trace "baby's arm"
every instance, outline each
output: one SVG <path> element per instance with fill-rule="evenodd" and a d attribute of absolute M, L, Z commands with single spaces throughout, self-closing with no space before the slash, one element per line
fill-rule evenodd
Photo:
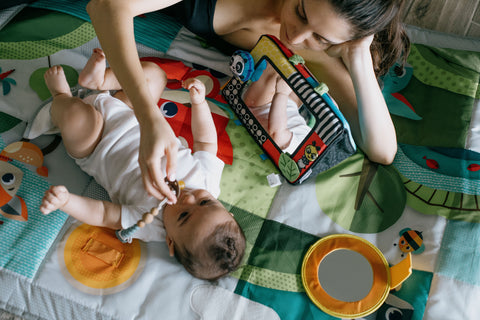
<path fill-rule="evenodd" d="M 193 148 L 193 152 L 200 151 L 206 151 L 216 155 L 217 151 L 217 133 L 210 109 L 205 99 L 205 85 L 199 80 L 191 77 L 184 82 L 183 86 L 190 91 L 190 95 L 192 106 L 192 117 L 191 121 L 192 133 L 194 141 Z"/>
<path fill-rule="evenodd" d="M 289 96 L 292 91 L 286 82 L 279 76 L 276 83 L 276 90 L 270 107 L 268 125 L 269 126 L 268 131 L 270 135 L 275 142 L 281 149 L 285 149 L 288 145 L 292 137 L 292 133 L 287 129 L 287 104 Z"/>
<path fill-rule="evenodd" d="M 107 201 L 97 200 L 72 194 L 63 186 L 53 186 L 45 192 L 40 209 L 43 214 L 47 214 L 58 209 L 63 211 L 78 220 L 84 223 L 95 226 L 106 227 L 113 229 L 121 229 L 121 206 Z"/>
<path fill-rule="evenodd" d="M 262 106 L 272 102 L 273 97 L 275 93 L 276 85 L 276 80 L 279 76 L 277 72 L 273 68 L 269 62 L 266 68 L 263 72 L 261 76 L 258 80 L 253 82 L 247 86 L 247 90 L 242 94 L 242 98 L 246 105 L 251 108 Z"/>

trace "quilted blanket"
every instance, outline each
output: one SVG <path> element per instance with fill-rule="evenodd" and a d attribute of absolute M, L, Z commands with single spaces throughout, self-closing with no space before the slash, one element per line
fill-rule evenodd
<path fill-rule="evenodd" d="M 2 178 L 0 213 L 0 306 L 4 313 L 31 319 L 336 319 L 338 315 L 312 297 L 302 277 L 304 259 L 318 241 L 333 235 L 350 235 L 366 240 L 385 258 L 388 269 L 411 257 L 411 274 L 400 286 L 390 289 L 374 312 L 356 317 L 367 319 L 480 319 L 480 267 L 480 40 L 460 38 L 409 27 L 413 45 L 405 69 L 395 65 L 381 81 L 383 92 L 396 127 L 399 147 L 394 164 L 385 166 L 371 162 L 359 151 L 336 166 L 299 185 L 291 185 L 281 178 L 279 186 L 270 186 L 266 176 L 280 173 L 240 123 L 221 95 L 221 87 L 232 77 L 228 65 L 230 59 L 173 21 L 156 13 L 134 18 L 140 57 L 161 61 L 176 77 L 199 76 L 208 84 L 208 101 L 216 122 L 219 139 L 219 155 L 226 164 L 222 179 L 220 200 L 235 216 L 247 238 L 246 254 L 240 269 L 214 283 L 193 278 L 170 256 L 164 243 L 134 241 L 130 244 L 121 244 L 109 230 L 81 224 L 59 211 L 43 217 L 38 208 L 44 192 L 53 184 L 65 184 L 72 192 L 101 199 L 108 197 L 104 190 L 78 168 L 66 153 L 59 135 L 46 135 L 30 140 L 23 137 L 26 127 L 40 106 L 51 97 L 43 81 L 43 74 L 50 65 L 62 64 L 71 87 L 79 89 L 75 80 L 94 48 L 100 46 L 84 8 L 86 1 L 60 1 L 38 0 L 34 5 L 0 12 L 0 171 Z M 172 83 L 159 103 L 159 107 L 173 107 L 173 116 L 169 120 L 176 134 L 189 143 L 191 134 L 187 107 L 188 93 Z M 361 266 L 344 264 L 336 270 L 339 278 L 352 274 Z M 35 160 L 29 162 L 20 156 L 25 152 Z"/>

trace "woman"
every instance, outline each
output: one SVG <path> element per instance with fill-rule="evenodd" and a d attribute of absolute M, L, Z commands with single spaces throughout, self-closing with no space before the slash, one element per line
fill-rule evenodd
<path fill-rule="evenodd" d="M 166 172 L 169 179 L 174 181 L 176 165 L 175 160 L 177 151 L 173 132 L 151 97 L 140 64 L 134 38 L 133 18 L 143 13 L 164 9 L 176 5 L 168 13 L 175 14 L 182 13 L 179 18 L 195 33 L 199 27 L 201 35 L 218 43 L 225 41 L 234 46 L 247 50 L 251 50 L 262 34 L 273 34 L 307 61 L 307 65 L 319 80 L 326 83 L 349 123 L 356 143 L 372 161 L 384 164 L 392 163 L 397 148 L 395 130 L 377 80 L 402 53 L 408 51 L 409 43 L 401 27 L 399 14 L 404 0 L 191 0 L 186 1 L 172 0 L 91 0 L 87 8 L 98 37 L 110 65 L 132 103 L 141 128 L 141 135 L 139 160 L 145 187 L 150 194 L 159 198 L 167 197 L 173 203 L 176 199 L 164 182 L 159 162 L 154 161 L 165 154 L 168 160 Z M 193 16 L 183 15 L 182 10 L 193 10 Z"/>

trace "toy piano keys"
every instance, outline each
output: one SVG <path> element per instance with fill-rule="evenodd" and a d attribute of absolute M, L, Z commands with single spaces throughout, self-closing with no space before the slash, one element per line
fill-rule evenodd
<path fill-rule="evenodd" d="M 301 57 L 294 54 L 275 37 L 270 35 L 263 35 L 251 52 L 238 50 L 233 54 L 230 67 L 234 75 L 223 88 L 222 94 L 254 140 L 260 145 L 289 183 L 294 184 L 300 184 L 308 178 L 328 169 L 334 166 L 353 154 L 356 150 L 349 126 L 334 101 L 328 93 L 328 88 L 324 83 L 319 83 L 305 66 Z M 244 101 L 243 96 L 253 82 L 258 81 L 269 64 L 284 79 L 303 104 L 299 109 L 307 112 L 306 120 L 311 129 L 305 137 L 291 154 L 283 151 L 256 118 Z"/>

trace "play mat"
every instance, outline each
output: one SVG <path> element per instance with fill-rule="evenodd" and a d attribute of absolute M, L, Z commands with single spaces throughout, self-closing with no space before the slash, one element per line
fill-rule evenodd
<path fill-rule="evenodd" d="M 0 12 L 0 166 L 2 175 L 0 229 L 0 317 L 17 316 L 28 319 L 336 319 L 310 300 L 302 281 L 302 263 L 312 244 L 331 235 L 347 235 L 366 240 L 381 252 L 390 266 L 396 265 L 408 256 L 413 264 L 411 274 L 397 289 L 386 292 L 386 299 L 366 319 L 480 319 L 480 40 L 455 37 L 410 27 L 409 31 L 413 44 L 406 69 L 394 67 L 383 80 L 383 90 L 397 130 L 398 153 L 393 164 L 388 166 L 372 163 L 359 151 L 336 166 L 298 185 L 282 184 L 271 188 L 266 177 L 279 172 L 254 141 L 220 94 L 221 88 L 231 77 L 228 65 L 230 59 L 173 21 L 154 13 L 134 18 L 139 53 L 164 65 L 172 79 L 180 80 L 191 75 L 201 77 L 208 86 L 208 98 L 219 133 L 219 155 L 226 164 L 222 178 L 220 199 L 233 214 L 245 232 L 247 243 L 246 255 L 241 267 L 228 277 L 211 283 L 193 278 L 168 253 L 166 245 L 158 242 L 121 244 L 110 231 L 81 224 L 59 211 L 44 217 L 38 209 L 44 191 L 54 184 L 65 184 L 72 192 L 103 199 L 107 194 L 69 158 L 58 135 L 45 135 L 29 140 L 22 139 L 27 123 L 42 104 L 50 98 L 42 79 L 44 71 L 51 65 L 62 64 L 74 91 L 80 95 L 83 89 L 76 85 L 77 77 L 98 41 L 85 11 L 86 1 L 40 0 L 29 7 L 16 7 Z M 178 136 L 189 142 L 188 94 L 173 81 L 159 104 Z"/>

